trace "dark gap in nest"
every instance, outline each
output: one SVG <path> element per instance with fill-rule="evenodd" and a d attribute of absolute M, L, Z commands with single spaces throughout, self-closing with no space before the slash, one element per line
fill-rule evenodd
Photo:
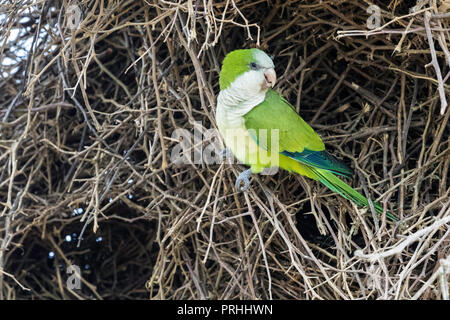
<path fill-rule="evenodd" d="M 72 265 L 79 267 L 82 277 L 91 283 L 95 283 L 97 292 L 106 299 L 145 299 L 149 293 L 142 290 L 135 291 L 133 287 L 141 281 L 145 282 L 150 276 L 159 251 L 159 247 L 155 240 L 157 224 L 154 220 L 140 219 L 132 224 L 115 218 L 99 222 L 100 228 L 95 234 L 90 230 L 84 232 L 80 247 L 76 247 L 83 223 L 75 220 L 68 224 L 57 222 L 48 223 L 45 228 L 58 232 L 47 235 L 52 237 L 57 245 Z M 28 272 L 16 275 L 20 280 L 30 286 L 43 289 L 35 291 L 34 295 L 46 295 L 45 290 L 59 297 L 59 289 L 50 282 L 36 282 L 44 273 L 56 278 L 56 268 L 59 269 L 63 284 L 69 276 L 67 272 L 68 266 L 49 240 L 40 238 L 41 231 L 34 227 L 22 241 L 23 248 L 15 248 L 11 251 L 8 268 L 15 270 L 24 268 Z M 137 212 L 120 202 L 114 205 L 105 213 L 109 216 L 114 215 L 128 219 L 139 218 Z M 81 290 L 75 290 L 78 294 L 82 293 L 87 296 L 95 297 L 90 289 L 81 283 Z"/>
<path fill-rule="evenodd" d="M 334 240 L 328 230 L 326 235 L 322 235 L 318 229 L 316 220 L 313 214 L 310 213 L 306 214 L 303 212 L 311 212 L 311 207 L 310 202 L 306 202 L 303 207 L 301 212 L 296 213 L 297 226 L 299 231 L 306 240 L 311 242 L 326 250 L 332 254 L 335 255 L 337 251 Z M 330 213 L 327 207 L 322 205 L 321 208 L 335 235 L 337 235 L 339 231 L 334 220 L 331 218 Z M 361 247 L 365 245 L 361 231 L 359 230 L 352 236 L 351 240 Z M 349 214 L 345 214 L 345 225 L 350 226 L 353 222 L 352 218 Z M 319 252 L 318 253 L 323 256 L 323 253 Z"/>

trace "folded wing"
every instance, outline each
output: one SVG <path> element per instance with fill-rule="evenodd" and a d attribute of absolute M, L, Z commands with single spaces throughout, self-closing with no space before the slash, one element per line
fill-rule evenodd
<path fill-rule="evenodd" d="M 323 169 L 346 177 L 350 177 L 353 171 L 325 151 L 325 147 L 319 135 L 298 115 L 290 104 L 274 90 L 268 90 L 264 101 L 244 116 L 245 120 L 245 125 L 251 136 L 258 144 L 262 148 L 266 150 L 272 150 L 276 147 L 272 138 L 276 129 L 278 133 L 278 150 L 282 154 L 312 167 Z"/>

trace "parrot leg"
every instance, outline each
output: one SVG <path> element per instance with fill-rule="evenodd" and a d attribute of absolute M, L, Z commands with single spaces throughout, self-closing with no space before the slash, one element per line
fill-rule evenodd
<path fill-rule="evenodd" d="M 250 178 L 252 173 L 251 169 L 248 169 L 240 173 L 237 179 L 235 184 L 235 188 L 239 191 L 245 192 L 245 191 L 249 189 L 250 185 L 250 183 L 249 178 Z M 240 187 L 240 186 L 242 182 L 244 182 L 244 186 L 242 187 Z"/>

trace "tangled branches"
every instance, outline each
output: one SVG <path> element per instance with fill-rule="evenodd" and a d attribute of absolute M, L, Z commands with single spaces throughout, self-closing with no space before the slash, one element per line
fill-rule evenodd
<path fill-rule="evenodd" d="M 0 93 L 0 297 L 4 299 L 108 299 L 112 298 L 197 299 L 448 299 L 449 218 L 450 214 L 448 101 L 450 69 L 448 1 L 421 0 L 411 9 L 407 1 L 393 0 L 386 4 L 378 3 L 380 25 L 367 30 L 368 2 L 359 0 L 339 1 L 136 1 L 21 1 L 0 6 Z M 241 165 L 223 163 L 209 164 L 194 158 L 216 138 L 205 133 L 215 128 L 214 116 L 220 64 L 225 54 L 233 49 L 258 46 L 273 55 L 279 80 L 277 88 L 322 137 L 329 150 L 351 164 L 360 175 L 350 183 L 401 217 L 401 224 L 392 225 L 360 209 L 311 180 L 286 172 L 254 177 L 249 193 L 236 193 L 233 186 Z M 192 133 L 200 131 L 201 141 L 187 141 L 182 165 L 172 161 L 173 150 L 182 143 L 173 133 L 180 128 Z M 79 288 L 68 285 L 68 267 L 79 266 Z"/>

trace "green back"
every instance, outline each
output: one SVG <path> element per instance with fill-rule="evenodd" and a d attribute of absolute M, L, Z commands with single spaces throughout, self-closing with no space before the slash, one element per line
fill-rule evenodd
<path fill-rule="evenodd" d="M 258 144 L 258 146 L 266 150 L 276 151 L 272 145 L 276 140 L 271 130 L 278 129 L 278 152 L 284 155 L 315 168 L 320 168 L 347 177 L 352 177 L 352 170 L 325 151 L 325 147 L 319 135 L 298 115 L 290 104 L 277 93 L 273 90 L 269 89 L 266 94 L 264 101 L 244 116 L 246 129 L 248 130 L 250 135 Z"/>
<path fill-rule="evenodd" d="M 325 147 L 319 135 L 300 117 L 289 103 L 274 90 L 269 89 L 266 94 L 265 99 L 262 103 L 255 107 L 244 116 L 246 129 L 248 129 L 253 139 L 258 142 L 259 146 L 267 150 L 271 150 L 271 146 L 270 131 L 274 129 L 278 129 L 279 139 L 279 152 L 287 151 L 288 152 L 301 152 L 306 148 L 313 151 L 323 151 Z M 260 129 L 268 129 L 268 139 L 261 139 L 257 134 L 255 137 L 254 132 L 258 133 Z M 263 140 L 267 140 L 267 144 Z"/>

